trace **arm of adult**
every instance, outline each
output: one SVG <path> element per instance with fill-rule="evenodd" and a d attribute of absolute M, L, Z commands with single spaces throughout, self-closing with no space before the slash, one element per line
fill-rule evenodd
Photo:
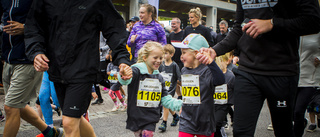
<path fill-rule="evenodd" d="M 237 3 L 236 18 L 235 22 L 234 27 L 224 39 L 218 43 L 213 47 L 213 50 L 210 49 L 211 53 L 213 53 L 213 55 L 218 56 L 222 55 L 236 48 L 238 40 L 239 40 L 243 33 L 241 29 L 241 23 L 243 22 L 244 18 L 244 12 L 242 8 L 242 5 Z M 238 0 L 238 3 L 240 2 L 242 1 Z"/>
<path fill-rule="evenodd" d="M 202 51 L 199 52 L 196 56 L 197 59 L 206 58 L 206 60 L 201 60 L 203 61 L 198 60 L 203 64 L 207 64 L 207 65 L 212 73 L 212 84 L 216 85 L 215 86 L 224 84 L 225 82 L 225 78 L 223 73 L 216 63 L 215 62 L 211 52 L 212 52 L 212 49 L 210 48 L 206 48 L 208 49 L 207 51 L 204 47 L 202 50 Z"/>
<path fill-rule="evenodd" d="M 271 19 L 264 20 L 258 19 L 251 19 L 252 21 L 244 26 L 242 29 L 244 31 L 250 36 L 254 38 L 256 38 L 261 34 L 263 34 L 272 30 L 281 30 L 278 32 L 282 32 L 299 36 L 304 35 L 318 33 L 320 30 L 320 11 L 319 4 L 317 0 L 297 0 L 296 2 L 296 6 L 298 11 L 298 15 L 296 17 L 292 18 L 286 18 L 278 17 L 276 12 L 275 11 L 275 16 Z"/>
<path fill-rule="evenodd" d="M 26 19 L 25 27 L 24 31 L 25 41 L 25 46 L 26 54 L 29 60 L 34 62 L 34 66 L 37 71 L 44 71 L 49 69 L 48 63 L 49 61 L 47 57 L 45 55 L 46 50 L 45 43 L 45 34 L 46 34 L 44 30 L 45 29 L 47 25 L 46 16 L 44 15 L 43 6 L 44 5 L 42 0 L 34 0 L 32 4 Z"/>
<path fill-rule="evenodd" d="M 129 54 L 126 48 L 126 43 L 125 45 L 126 39 L 126 34 L 127 34 L 124 20 L 121 16 L 116 10 L 114 6 L 111 2 L 110 0 L 106 0 L 102 1 L 105 6 L 101 6 L 101 7 L 100 11 L 102 15 L 101 20 L 102 18 L 101 25 L 102 29 L 101 29 L 103 36 L 107 39 L 107 43 L 110 48 L 112 50 L 113 64 L 119 66 L 120 68 L 120 64 L 130 64 L 129 58 Z"/>

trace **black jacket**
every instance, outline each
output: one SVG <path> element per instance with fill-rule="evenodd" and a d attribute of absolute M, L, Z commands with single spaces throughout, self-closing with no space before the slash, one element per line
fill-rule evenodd
<path fill-rule="evenodd" d="M 15 35 L 17 36 L 8 35 L 7 33 L 3 33 L 2 38 L 2 55 L 1 59 L 11 64 L 31 64 L 32 62 L 28 60 L 28 59 L 25 53 L 25 50 L 24 35 Z M 1 0 L 0 7 L 0 14 L 3 18 L 3 22 L 4 26 L 8 25 L 7 21 L 16 21 L 20 23 L 24 24 L 29 10 L 32 3 L 32 0 Z"/>
<path fill-rule="evenodd" d="M 33 60 L 36 55 L 44 53 L 50 59 L 48 73 L 49 73 L 51 81 L 63 83 L 73 83 L 90 82 L 94 81 L 99 67 L 99 41 L 100 31 L 102 31 L 103 35 L 107 40 L 109 47 L 113 50 L 112 54 L 114 63 L 116 65 L 123 63 L 129 64 L 129 54 L 125 47 L 126 37 L 125 23 L 123 19 L 115 9 L 110 0 L 54 0 L 34 0 L 27 18 L 25 31 L 26 53 L 29 59 Z"/>
<path fill-rule="evenodd" d="M 218 55 L 221 55 L 236 48 L 236 45 L 240 51 L 240 64 L 239 69 L 248 72 L 261 75 L 278 76 L 290 76 L 298 74 L 299 66 L 299 57 L 298 52 L 299 36 L 308 34 L 317 33 L 320 31 L 320 14 L 318 0 L 281 0 L 275 1 L 273 0 L 269 2 L 270 8 L 267 1 L 259 3 L 257 0 L 255 3 L 247 3 L 247 1 L 238 0 L 237 3 L 236 20 L 234 28 L 227 36 L 227 37 L 213 47 Z M 258 38 L 254 39 L 242 32 L 240 24 L 242 23 L 245 18 L 254 19 L 273 19 L 273 28 L 271 31 L 261 35 Z"/>

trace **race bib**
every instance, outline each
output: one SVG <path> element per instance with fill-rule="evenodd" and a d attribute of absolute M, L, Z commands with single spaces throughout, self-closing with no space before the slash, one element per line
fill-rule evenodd
<path fill-rule="evenodd" d="M 157 79 L 146 78 L 145 80 L 141 81 L 140 80 L 139 87 L 137 95 L 137 106 L 140 107 L 158 107 L 160 103 L 161 97 L 161 91 L 162 89 L 161 82 Z"/>
<path fill-rule="evenodd" d="M 227 84 L 224 84 L 220 86 L 216 86 L 215 91 L 215 95 L 214 93 L 213 97 L 215 101 L 215 104 L 227 104 L 228 100 L 227 88 Z"/>
<path fill-rule="evenodd" d="M 183 75 L 181 76 L 182 94 L 183 98 L 182 100 L 184 104 L 201 104 L 200 93 L 199 75 L 194 75 L 186 74 L 188 75 Z"/>
<path fill-rule="evenodd" d="M 161 72 L 163 73 L 160 73 L 164 79 L 165 83 L 165 87 L 168 91 L 171 85 L 172 74 L 173 75 L 172 73 L 167 73 Z"/>
<path fill-rule="evenodd" d="M 117 75 L 111 76 L 109 74 L 108 79 L 110 82 L 110 83 L 114 84 L 118 82 L 118 80 Z M 118 71 L 112 70 L 111 69 L 111 73 L 116 74 L 117 72 Z"/>

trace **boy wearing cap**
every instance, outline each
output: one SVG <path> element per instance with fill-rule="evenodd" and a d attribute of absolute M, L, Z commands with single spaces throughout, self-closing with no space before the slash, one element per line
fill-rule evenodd
<path fill-rule="evenodd" d="M 199 34 L 190 34 L 180 43 L 173 42 L 172 44 L 176 47 L 181 49 L 182 54 L 181 59 L 184 64 L 184 66 L 181 71 L 182 75 L 181 77 L 182 95 L 183 96 L 182 101 L 183 101 L 182 110 L 180 118 L 179 137 L 192 137 L 196 135 L 202 137 L 206 136 L 210 137 L 214 137 L 215 127 L 216 127 L 214 115 L 214 102 L 213 95 L 215 91 L 215 86 L 224 84 L 225 80 L 224 75 L 220 69 L 210 56 L 208 52 L 204 52 L 200 53 L 199 50 L 203 47 L 208 48 L 209 46 L 205 38 Z M 196 57 L 201 55 L 207 59 L 204 59 L 210 63 L 207 65 L 202 64 Z"/>

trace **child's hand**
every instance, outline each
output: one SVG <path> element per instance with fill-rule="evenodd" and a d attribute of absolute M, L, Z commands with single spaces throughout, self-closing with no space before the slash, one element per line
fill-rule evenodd
<path fill-rule="evenodd" d="M 97 97 L 99 96 L 95 93 L 97 92 L 92 92 L 92 97 L 95 99 L 99 98 Z"/>
<path fill-rule="evenodd" d="M 120 71 L 121 72 L 119 72 L 121 76 L 121 79 L 126 80 L 130 80 L 128 79 L 132 78 L 132 71 L 131 67 L 126 64 L 122 63 L 122 65 L 121 63 L 119 67 Z"/>
<path fill-rule="evenodd" d="M 212 57 L 210 52 L 212 51 L 209 50 L 204 50 L 200 51 L 198 54 L 197 52 L 196 58 L 203 64 L 208 65 L 206 64 L 211 64 L 213 61 L 213 57 Z"/>

